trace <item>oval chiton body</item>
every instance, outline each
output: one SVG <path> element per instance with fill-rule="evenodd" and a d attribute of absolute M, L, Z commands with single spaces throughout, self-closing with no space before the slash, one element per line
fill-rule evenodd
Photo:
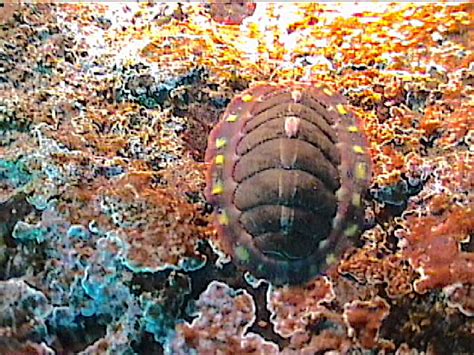
<path fill-rule="evenodd" d="M 251 272 L 254 276 L 266 278 L 276 284 L 294 284 L 303 282 L 325 270 L 352 244 L 352 240 L 360 234 L 360 225 L 363 215 L 361 195 L 367 187 L 370 177 L 370 158 L 367 152 L 367 142 L 357 122 L 347 108 L 344 98 L 326 88 L 318 88 L 310 84 L 294 83 L 288 85 L 262 84 L 249 89 L 231 101 L 224 114 L 222 120 L 212 131 L 209 137 L 206 158 L 208 164 L 206 197 L 216 210 L 216 224 L 222 247 L 240 267 Z"/>

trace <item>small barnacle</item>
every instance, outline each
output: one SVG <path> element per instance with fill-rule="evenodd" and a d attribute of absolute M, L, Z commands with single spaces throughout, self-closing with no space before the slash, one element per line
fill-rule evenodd
<path fill-rule="evenodd" d="M 302 96 L 302 94 L 300 90 L 293 90 L 291 93 L 291 95 L 292 99 L 295 103 L 300 101 Z"/>
<path fill-rule="evenodd" d="M 216 205 L 219 237 L 225 240 L 223 244 L 237 265 L 259 277 L 264 277 L 277 284 L 286 283 L 301 283 L 330 267 L 352 243 L 353 239 L 360 233 L 363 213 L 361 197 L 370 173 L 370 161 L 363 146 L 364 138 L 357 127 L 345 117 L 348 112 L 343 104 L 333 105 L 326 101 L 328 96 L 337 95 L 328 89 L 321 89 L 305 84 L 294 84 L 289 86 L 279 85 L 260 85 L 249 89 L 231 101 L 224 115 L 224 121 L 217 125 L 211 134 L 205 160 L 209 163 L 207 195 L 208 200 Z M 225 151 L 213 148 L 219 145 L 215 137 L 228 142 Z M 218 199 L 212 197 L 216 195 L 223 195 Z M 222 211 L 233 211 L 229 215 Z M 354 146 L 353 141 L 361 142 Z"/>
<path fill-rule="evenodd" d="M 285 132 L 288 138 L 296 137 L 300 126 L 300 118 L 292 116 L 288 116 L 285 120 Z"/>
<path fill-rule="evenodd" d="M 321 240 L 318 244 L 318 249 L 325 249 L 327 246 L 329 242 L 327 239 L 325 239 Z"/>
<path fill-rule="evenodd" d="M 326 264 L 329 265 L 335 264 L 337 262 L 337 258 L 335 254 L 331 253 L 326 256 Z"/>

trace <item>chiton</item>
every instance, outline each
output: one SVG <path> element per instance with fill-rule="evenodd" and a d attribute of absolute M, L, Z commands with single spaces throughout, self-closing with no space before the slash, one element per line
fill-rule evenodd
<path fill-rule="evenodd" d="M 277 284 L 292 284 L 301 283 L 328 269 L 353 242 L 360 232 L 363 215 L 361 196 L 367 188 L 370 177 L 370 158 L 367 152 L 367 142 L 359 124 L 350 112 L 344 98 L 328 89 L 313 84 L 293 83 L 288 85 L 260 84 L 245 91 L 231 101 L 218 125 L 213 129 L 209 137 L 206 158 L 208 164 L 206 198 L 215 208 L 217 230 L 222 247 L 240 267 L 258 277 L 263 277 Z"/>

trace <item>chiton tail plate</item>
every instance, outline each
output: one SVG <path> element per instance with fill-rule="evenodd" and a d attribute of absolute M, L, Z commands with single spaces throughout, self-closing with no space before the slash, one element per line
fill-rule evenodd
<path fill-rule="evenodd" d="M 363 215 L 361 196 L 366 189 L 370 179 L 370 158 L 367 152 L 367 142 L 358 123 L 348 109 L 344 98 L 326 88 L 317 88 L 309 84 L 297 84 L 285 85 L 264 84 L 248 89 L 232 100 L 225 112 L 221 121 L 212 131 L 209 137 L 206 159 L 208 163 L 206 197 L 216 210 L 216 223 L 222 246 L 238 265 L 258 277 L 263 277 L 277 284 L 301 283 L 326 270 L 353 242 L 360 233 L 360 226 Z"/>

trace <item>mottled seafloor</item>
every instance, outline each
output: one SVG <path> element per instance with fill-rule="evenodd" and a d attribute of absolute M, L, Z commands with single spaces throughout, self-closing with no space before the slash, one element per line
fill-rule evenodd
<path fill-rule="evenodd" d="M 222 22 L 208 4 L 196 3 L 131 3 L 112 4 L 8 5 L 0 7 L 0 354 L 323 354 L 327 352 L 342 354 L 465 354 L 474 353 L 474 221 L 473 204 L 474 122 L 473 3 L 326 3 L 258 3 L 252 16 L 235 25 Z M 204 171 L 203 157 L 209 132 L 233 96 L 259 81 L 319 81 L 344 95 L 364 125 L 373 164 L 372 185 L 364 198 L 367 225 L 356 249 L 340 260 L 337 271 L 299 286 L 277 287 L 253 279 L 234 267 L 222 253 L 212 225 L 211 208 L 203 199 Z"/>

